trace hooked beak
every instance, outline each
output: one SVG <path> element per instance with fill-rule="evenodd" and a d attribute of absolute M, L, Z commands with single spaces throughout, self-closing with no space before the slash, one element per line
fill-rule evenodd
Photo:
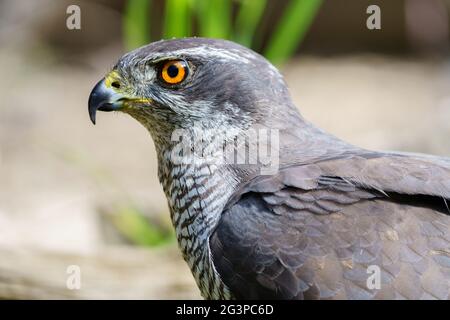
<path fill-rule="evenodd" d="M 96 114 L 97 110 L 108 112 L 122 109 L 123 105 L 123 101 L 127 98 L 121 94 L 117 92 L 111 87 L 107 87 L 105 83 L 105 79 L 101 79 L 95 86 L 91 92 L 88 102 L 88 106 L 89 116 L 93 124 L 97 123 L 96 122 Z"/>

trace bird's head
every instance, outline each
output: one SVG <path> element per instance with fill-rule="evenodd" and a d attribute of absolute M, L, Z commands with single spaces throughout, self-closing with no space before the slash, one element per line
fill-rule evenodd
<path fill-rule="evenodd" d="M 167 40 L 152 43 L 124 55 L 113 68 L 94 88 L 89 99 L 89 112 L 91 120 L 95 123 L 96 111 L 122 111 L 132 116 L 144 125 L 152 134 L 155 140 L 170 138 L 170 133 L 176 128 L 188 128 L 201 123 L 202 127 L 223 130 L 246 128 L 256 123 L 263 123 L 272 116 L 275 110 L 280 110 L 292 104 L 283 79 L 278 70 L 260 55 L 244 47 L 229 41 L 198 38 L 187 38 L 176 40 Z"/>

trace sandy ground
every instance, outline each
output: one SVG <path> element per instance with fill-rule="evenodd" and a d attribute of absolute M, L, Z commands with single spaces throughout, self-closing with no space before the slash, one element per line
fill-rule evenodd
<path fill-rule="evenodd" d="M 87 99 L 91 89 L 121 53 L 117 46 L 90 55 L 85 66 L 56 65 L 52 60 L 8 50 L 0 50 L 0 62 L 3 75 L 0 79 L 2 97 L 0 106 L 0 251 L 55 254 L 59 253 L 93 257 L 115 247 L 125 245 L 111 243 L 105 236 L 98 210 L 102 206 L 113 206 L 130 201 L 148 209 L 149 214 L 168 216 L 165 199 L 157 181 L 155 154 L 152 142 L 146 131 L 135 121 L 122 114 L 99 114 L 96 127 L 89 122 L 87 111 Z M 350 56 L 333 58 L 299 57 L 286 65 L 283 70 L 295 101 L 306 118 L 332 133 L 355 144 L 368 148 L 423 152 L 450 156 L 450 61 L 409 60 L 379 56 Z M 150 264 L 144 281 L 147 291 L 130 289 L 130 297 L 136 298 L 199 297 L 189 272 L 175 249 L 172 259 L 164 259 L 159 263 L 170 263 L 185 291 L 163 291 L 159 285 L 151 295 L 153 276 L 159 283 L 170 282 L 171 273 L 160 274 Z M 121 265 L 120 274 L 134 273 L 132 262 Z M 123 250 L 135 250 L 139 256 L 142 251 L 126 245 Z M 0 285 L 0 297 L 6 296 Z M 140 273 L 144 263 L 139 259 Z"/>

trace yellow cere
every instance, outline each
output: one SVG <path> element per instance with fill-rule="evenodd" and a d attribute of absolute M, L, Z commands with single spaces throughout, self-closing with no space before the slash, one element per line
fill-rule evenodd
<path fill-rule="evenodd" d="M 117 81 L 121 78 L 120 77 L 117 71 L 113 70 L 105 77 L 105 85 L 107 88 L 111 88 L 112 84 L 115 81 Z"/>
<path fill-rule="evenodd" d="M 152 99 L 148 98 L 136 97 L 128 96 L 123 92 L 118 92 L 119 94 L 123 96 L 121 100 L 122 104 L 123 107 L 128 108 L 132 108 L 137 105 L 139 104 L 143 104 L 148 105 L 152 103 Z M 120 80 L 120 76 L 118 72 L 114 70 L 105 76 L 104 84 L 105 83 L 106 88 L 111 88 L 117 92 L 118 88 L 113 86 L 114 81 L 115 82 L 119 82 Z"/>

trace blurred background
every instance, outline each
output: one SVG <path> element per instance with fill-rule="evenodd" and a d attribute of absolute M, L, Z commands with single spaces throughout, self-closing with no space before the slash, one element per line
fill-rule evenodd
<path fill-rule="evenodd" d="M 200 297 L 190 272 L 180 256 L 171 227 L 166 201 L 157 179 L 157 163 L 152 141 L 146 131 L 135 121 L 124 115 L 99 114 L 97 126 L 91 126 L 87 111 L 87 100 L 92 87 L 114 64 L 122 54 L 143 44 L 163 38 L 201 36 L 231 39 L 259 51 L 280 68 L 286 79 L 295 102 L 305 117 L 326 130 L 354 144 L 371 149 L 411 151 L 450 156 L 450 28 L 449 23 L 450 1 L 442 0 L 183 0 L 130 0 L 50 1 L 0 0 L 0 222 L 0 298 L 85 298 L 187 299 Z M 80 266 L 82 287 L 78 290 L 67 289 L 67 268 L 72 265 Z M 380 7 L 381 29 L 368 30 L 366 23 L 371 14 L 366 11 L 371 4 Z M 67 29 L 67 23 L 74 11 L 66 12 L 71 4 L 80 7 L 81 29 Z"/>

